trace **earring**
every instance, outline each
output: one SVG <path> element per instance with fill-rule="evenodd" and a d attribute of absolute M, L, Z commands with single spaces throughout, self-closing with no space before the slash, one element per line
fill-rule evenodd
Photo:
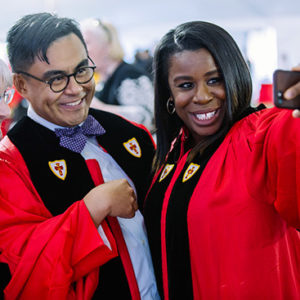
<path fill-rule="evenodd" d="M 167 100 L 166 106 L 167 110 L 170 115 L 174 114 L 175 110 L 175 106 L 174 101 L 171 97 Z"/>

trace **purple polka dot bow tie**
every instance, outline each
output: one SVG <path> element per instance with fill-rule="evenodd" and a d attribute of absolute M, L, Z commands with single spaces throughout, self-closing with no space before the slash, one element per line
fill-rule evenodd
<path fill-rule="evenodd" d="M 74 152 L 81 153 L 85 146 L 88 137 L 97 136 L 104 134 L 105 130 L 99 123 L 95 118 L 89 115 L 82 125 L 83 126 L 77 126 L 70 128 L 64 128 L 62 129 L 56 128 L 55 131 L 56 136 L 60 138 L 60 146 L 64 147 Z"/>

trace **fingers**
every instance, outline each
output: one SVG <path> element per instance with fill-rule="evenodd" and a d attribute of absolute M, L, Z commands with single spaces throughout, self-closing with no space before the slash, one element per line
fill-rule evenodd
<path fill-rule="evenodd" d="M 284 93 L 284 98 L 288 100 L 290 100 L 294 98 L 298 95 L 300 95 L 300 82 L 298 82 L 298 83 L 287 89 Z"/>
<path fill-rule="evenodd" d="M 129 188 L 133 191 L 131 191 L 131 204 L 129 208 L 129 211 L 125 214 L 121 216 L 124 218 L 133 218 L 135 216 L 135 212 L 138 210 L 138 206 L 136 198 L 136 196 L 133 189 L 131 187 Z"/>
<path fill-rule="evenodd" d="M 292 68 L 292 71 L 300 71 L 300 64 L 298 64 L 298 65 Z"/>
<path fill-rule="evenodd" d="M 138 205 L 136 200 L 134 201 L 132 206 L 133 206 L 134 211 L 137 211 L 138 209 Z"/>
<path fill-rule="evenodd" d="M 300 110 L 298 109 L 297 109 L 293 111 L 292 114 L 294 118 L 300 118 Z"/>
<path fill-rule="evenodd" d="M 138 207 L 136 195 L 133 188 L 130 185 L 126 179 L 126 181 L 127 183 L 130 191 L 129 193 L 132 198 L 132 206 L 135 212 L 138 208 Z"/>
<path fill-rule="evenodd" d="M 300 82 L 298 82 L 298 83 L 292 86 L 285 91 L 283 96 L 284 96 L 285 99 L 290 100 L 294 98 L 299 95 L 300 95 Z M 292 71 L 300 71 L 300 64 L 292 68 Z"/>

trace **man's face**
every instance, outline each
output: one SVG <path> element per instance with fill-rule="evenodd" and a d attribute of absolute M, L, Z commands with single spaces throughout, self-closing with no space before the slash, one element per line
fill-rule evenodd
<path fill-rule="evenodd" d="M 79 124 L 85 120 L 88 114 L 89 107 L 94 93 L 95 86 L 94 79 L 85 84 L 78 84 L 75 80 L 74 76 L 71 76 L 67 87 L 62 91 L 58 93 L 53 92 L 48 84 L 39 81 L 24 75 L 19 75 L 23 81 L 24 88 L 19 91 L 31 104 L 36 113 L 48 121 L 60 126 L 71 127 Z M 47 81 L 59 75 L 66 75 L 71 74 L 77 71 L 79 67 L 88 66 L 88 59 L 86 51 L 83 44 L 75 34 L 72 33 L 57 40 L 51 44 L 47 51 L 47 56 L 49 64 L 36 58 L 33 64 L 26 72 L 34 76 Z"/>

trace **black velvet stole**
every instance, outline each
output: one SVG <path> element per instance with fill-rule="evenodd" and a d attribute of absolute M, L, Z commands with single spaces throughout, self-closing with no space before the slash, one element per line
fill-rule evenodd
<path fill-rule="evenodd" d="M 179 156 L 180 152 L 180 138 L 178 138 L 174 146 L 173 151 L 169 153 L 168 159 L 162 168 L 157 180 L 152 187 L 144 203 L 144 219 L 147 231 L 148 239 L 152 257 L 153 265 L 156 277 L 158 290 L 161 296 L 163 295 L 162 274 L 161 243 L 161 216 L 164 194 L 166 190 L 170 183 L 172 177 L 176 168 L 176 162 Z M 161 175 L 166 165 L 173 165 L 173 167 L 166 177 L 164 179 L 160 180 Z"/>
<path fill-rule="evenodd" d="M 48 210 L 54 215 L 61 214 L 74 202 L 82 199 L 94 186 L 93 182 L 84 159 L 81 155 L 59 146 L 59 141 L 54 132 L 38 124 L 26 116 L 9 131 L 8 136 L 18 149 L 22 155 L 25 162 L 29 170 L 32 181 L 35 187 Z M 91 109 L 90 112 L 101 124 L 105 128 L 106 133 L 98 138 L 98 141 L 105 150 L 110 154 L 133 181 L 136 188 L 140 205 L 143 200 L 147 187 L 154 150 L 152 143 L 147 133 L 121 118 L 108 113 Z M 99 285 L 95 295 L 104 299 L 131 299 L 129 288 L 123 266 L 119 256 L 100 267 L 100 276 Z M 56 160 L 65 160 L 67 168 L 67 175 L 65 180 L 61 180 L 51 171 L 48 162 Z M 140 158 L 135 157 L 126 150 L 122 144 L 135 136 L 140 146 L 142 154 Z M 118 289 L 115 288 L 116 280 L 118 283 Z"/>
<path fill-rule="evenodd" d="M 223 140 L 218 140 L 204 151 L 203 155 L 198 155 L 190 162 L 186 163 L 181 173 L 177 179 L 171 193 L 167 210 L 166 221 L 166 244 L 168 272 L 169 295 L 170 299 L 193 299 L 193 292 L 191 272 L 189 246 L 187 222 L 187 213 L 189 202 L 195 187 L 208 161 Z M 145 203 L 144 213 L 149 242 L 153 260 L 159 291 L 163 296 L 162 275 L 161 244 L 161 213 L 165 192 L 169 185 L 175 171 L 180 145 L 179 142 L 170 154 L 165 164 L 175 165 L 171 171 L 164 179 L 159 182 L 160 174 L 149 193 Z M 200 165 L 199 169 L 189 179 L 184 182 L 182 180 L 185 173 L 191 163 Z"/>
<path fill-rule="evenodd" d="M 169 295 L 170 299 L 193 299 L 193 289 L 191 272 L 189 242 L 188 233 L 187 215 L 190 199 L 205 167 L 209 160 L 221 143 L 223 139 L 220 139 L 207 148 L 202 155 L 198 154 L 192 161 L 186 163 L 181 173 L 178 177 L 173 188 L 170 196 L 166 218 L 166 246 L 168 271 L 169 291 Z M 183 182 L 183 179 L 191 163 L 200 167 L 190 178 Z"/>

